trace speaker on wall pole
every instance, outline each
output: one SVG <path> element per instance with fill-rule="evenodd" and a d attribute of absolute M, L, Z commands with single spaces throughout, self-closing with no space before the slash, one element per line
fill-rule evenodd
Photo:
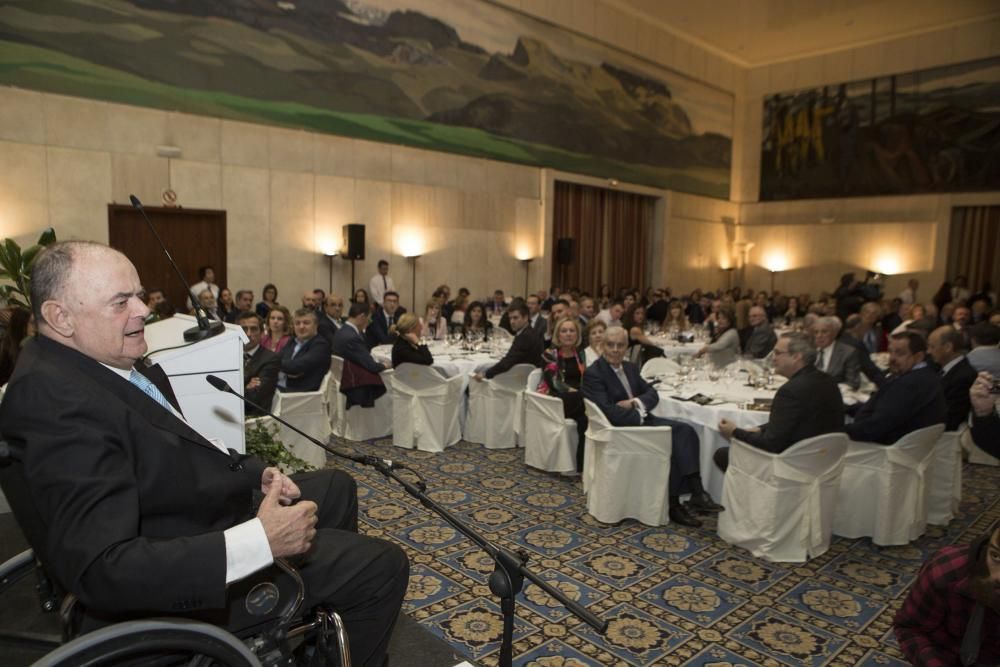
<path fill-rule="evenodd" d="M 343 246 L 342 255 L 345 259 L 356 260 L 365 260 L 365 225 L 361 224 L 349 224 L 343 226 Z"/>
<path fill-rule="evenodd" d="M 573 252 L 574 242 L 573 238 L 561 238 L 557 240 L 556 257 L 557 263 L 561 265 L 571 264 L 573 261 Z"/>

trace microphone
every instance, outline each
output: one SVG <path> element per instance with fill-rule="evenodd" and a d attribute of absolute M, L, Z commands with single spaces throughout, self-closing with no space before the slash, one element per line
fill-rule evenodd
<path fill-rule="evenodd" d="M 341 458 L 380 469 L 383 467 L 387 470 L 409 470 L 406 466 L 389 460 L 367 455 L 354 455 L 339 451 L 325 444 L 286 421 L 278 416 L 235 391 L 225 380 L 214 375 L 208 374 L 205 379 L 211 386 L 220 391 L 237 397 L 242 401 L 266 414 L 304 437 L 317 446 L 334 455 Z"/>
<path fill-rule="evenodd" d="M 148 217 L 140 200 L 134 195 L 130 195 L 129 199 L 133 207 L 138 210 L 141 214 L 180 280 L 195 306 L 194 311 L 198 326 L 186 330 L 183 335 L 185 341 L 194 342 L 207 339 L 222 333 L 226 329 L 222 321 L 210 321 L 204 310 L 198 302 L 196 296 L 191 295 L 191 288 Z"/>

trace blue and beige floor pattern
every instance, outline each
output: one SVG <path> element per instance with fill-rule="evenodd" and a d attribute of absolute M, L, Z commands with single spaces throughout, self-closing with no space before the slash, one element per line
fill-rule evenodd
<path fill-rule="evenodd" d="M 587 515 L 579 482 L 526 468 L 522 449 L 494 450 L 463 442 L 440 454 L 398 449 L 388 439 L 371 443 L 339 443 L 347 447 L 397 460 L 420 472 L 432 498 L 505 547 L 529 552 L 531 569 L 610 623 L 602 637 L 528 581 L 518 599 L 513 663 L 535 667 L 573 667 L 616 665 L 892 666 L 905 664 L 892 634 L 891 620 L 923 561 L 938 548 L 951 543 L 971 541 L 1000 516 L 1000 468 L 966 465 L 962 513 L 946 528 L 931 527 L 923 538 L 907 547 L 878 548 L 868 540 L 835 539 L 827 554 L 803 565 L 767 563 L 718 539 L 713 518 L 700 529 L 645 526 L 634 521 L 605 526 Z M 404 610 L 425 627 L 480 665 L 497 665 L 502 627 L 500 608 L 487 587 L 493 561 L 462 535 L 411 498 L 398 484 L 367 468 L 353 468 L 359 484 L 361 530 L 399 543 L 411 557 L 411 576 Z"/>

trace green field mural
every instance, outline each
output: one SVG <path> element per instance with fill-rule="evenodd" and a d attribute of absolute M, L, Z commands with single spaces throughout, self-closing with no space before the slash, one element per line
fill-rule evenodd
<path fill-rule="evenodd" d="M 563 170 L 721 198 L 729 195 L 733 96 L 581 36 L 480 0 L 293 0 L 12 0 L 0 2 L 0 84 L 228 119 L 264 123 Z"/>

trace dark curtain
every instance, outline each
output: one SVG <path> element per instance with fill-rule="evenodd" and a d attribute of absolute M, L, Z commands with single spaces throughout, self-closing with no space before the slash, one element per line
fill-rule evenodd
<path fill-rule="evenodd" d="M 947 270 L 947 279 L 952 280 L 959 275 L 967 275 L 969 288 L 974 294 L 988 281 L 995 289 L 1000 283 L 1000 263 L 997 258 L 1000 257 L 1000 206 L 980 206 L 978 207 L 954 207 L 952 211 Z"/>
<path fill-rule="evenodd" d="M 614 291 L 621 287 L 644 288 L 647 264 L 647 252 L 656 203 L 655 198 L 637 194 L 557 181 L 555 185 L 553 239 L 552 246 L 556 254 L 552 266 L 552 284 L 567 289 L 573 287 L 595 294 L 601 284 L 608 283 Z M 558 241 L 565 238 L 573 239 L 572 261 L 563 264 L 558 261 Z"/>

